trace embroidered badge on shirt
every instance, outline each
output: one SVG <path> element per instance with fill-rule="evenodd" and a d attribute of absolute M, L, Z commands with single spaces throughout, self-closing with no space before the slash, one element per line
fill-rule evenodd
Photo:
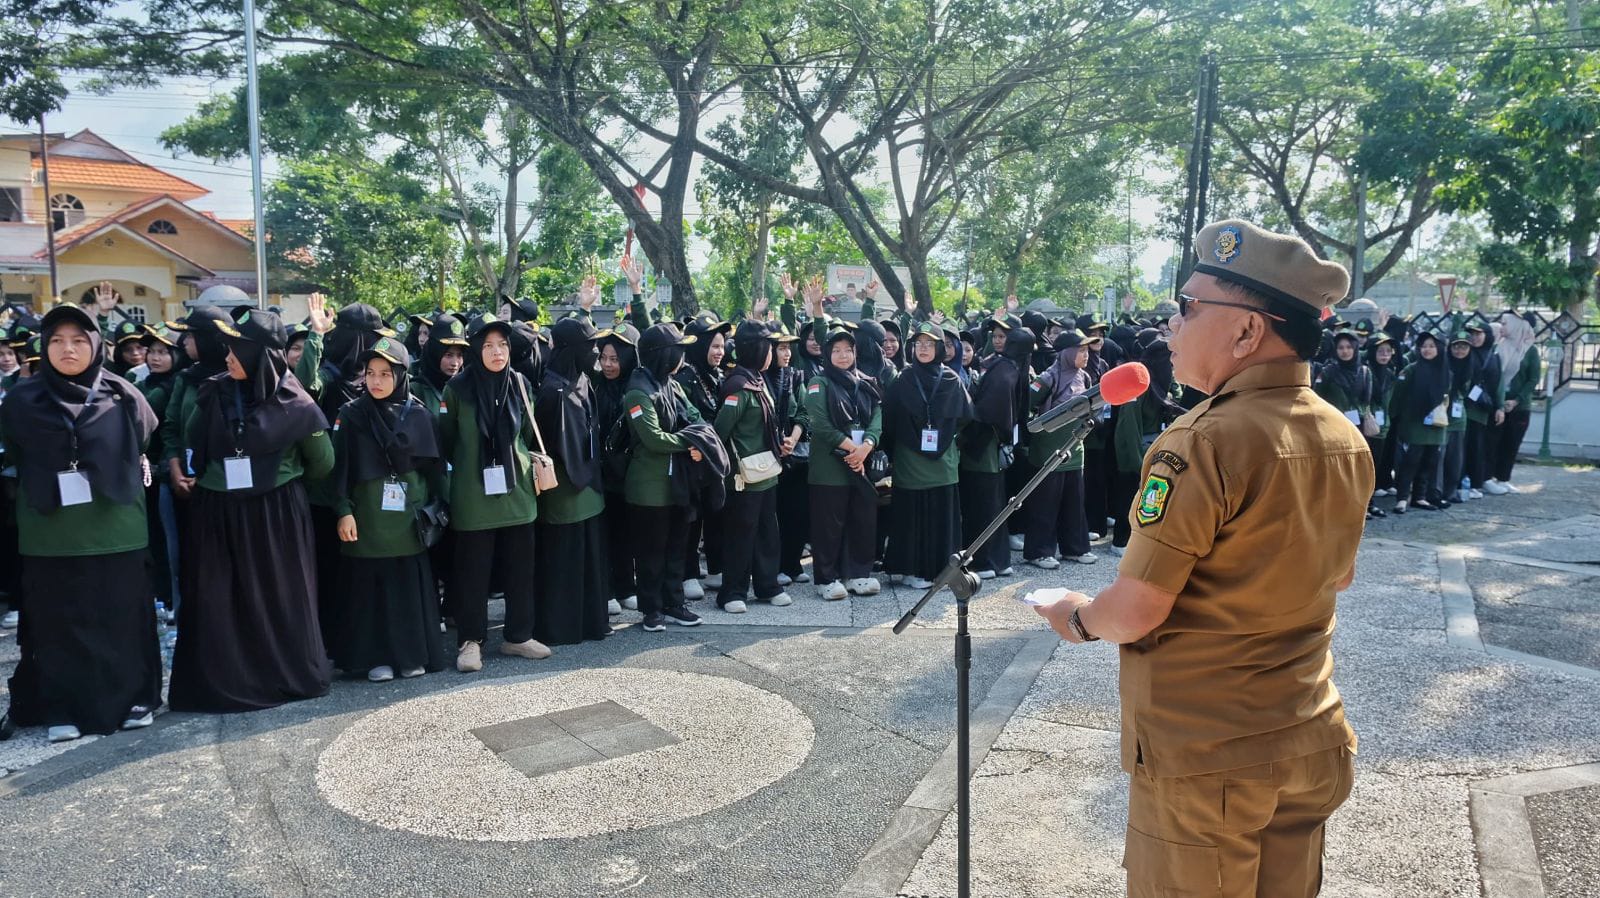
<path fill-rule="evenodd" d="M 739 398 L 735 395 L 731 395 L 725 398 L 724 405 L 727 406 L 737 406 L 739 403 Z"/>
<path fill-rule="evenodd" d="M 1137 521 L 1142 526 L 1148 526 L 1160 522 L 1164 517 L 1173 486 L 1171 479 L 1165 476 L 1152 474 L 1148 478 L 1142 490 L 1136 510 Z"/>
<path fill-rule="evenodd" d="M 820 384 L 812 384 L 808 386 L 808 394 L 816 394 L 820 393 Z"/>
<path fill-rule="evenodd" d="M 439 410 L 439 414 L 449 414 L 448 404 L 443 400 L 441 400 Z"/>
<path fill-rule="evenodd" d="M 643 414 L 642 406 L 636 405 L 629 409 L 629 414 L 630 418 L 640 418 Z"/>
<path fill-rule="evenodd" d="M 1188 463 L 1175 453 L 1168 450 L 1159 450 L 1153 455 L 1151 460 L 1152 464 L 1163 463 L 1171 467 L 1174 473 L 1181 473 L 1188 467 Z"/>

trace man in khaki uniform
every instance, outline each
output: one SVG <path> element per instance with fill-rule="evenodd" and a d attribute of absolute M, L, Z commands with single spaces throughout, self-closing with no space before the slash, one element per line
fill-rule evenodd
<path fill-rule="evenodd" d="M 1115 582 L 1093 599 L 1077 593 L 1037 610 L 1071 643 L 1104 638 L 1121 645 L 1122 764 L 1132 778 L 1124 863 L 1132 898 L 1175 895 L 1238 898 L 1300 898 L 1317 895 L 1321 884 L 1324 822 L 1350 795 L 1356 740 L 1331 677 L 1336 594 L 1350 585 L 1375 472 L 1358 427 L 1312 392 L 1309 363 L 1321 340 L 1320 313 L 1345 295 L 1349 278 L 1341 266 L 1318 259 L 1305 242 L 1234 220 L 1212 223 L 1197 238 L 1199 261 L 1182 291 L 1170 341 L 1176 379 L 1213 396 L 1171 425 L 1149 449 L 1130 516 L 1133 530 Z"/>

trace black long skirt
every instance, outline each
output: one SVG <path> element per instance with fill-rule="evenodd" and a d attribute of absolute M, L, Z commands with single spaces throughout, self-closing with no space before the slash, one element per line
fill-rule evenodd
<path fill-rule="evenodd" d="M 607 605 L 611 596 L 603 517 L 596 515 L 581 522 L 569 524 L 547 524 L 536 521 L 534 638 L 548 645 L 571 645 L 587 640 L 603 639 L 611 633 Z"/>
<path fill-rule="evenodd" d="M 426 551 L 414 555 L 384 558 L 342 557 L 339 578 L 341 598 L 332 657 L 337 667 L 349 673 L 365 672 L 379 666 L 391 666 L 396 672 L 421 668 L 432 672 L 444 669 L 446 659 L 439 626 L 440 619 L 437 586 Z"/>
<path fill-rule="evenodd" d="M 951 555 L 960 550 L 961 522 L 957 485 L 951 485 L 922 489 L 895 487 L 890 512 L 890 532 L 884 567 L 888 573 L 928 579 L 934 578 L 948 564 Z"/>
<path fill-rule="evenodd" d="M 304 488 L 298 479 L 260 496 L 231 495 L 202 488 L 194 490 L 189 546 L 183 564 L 191 572 L 179 611 L 179 633 L 169 691 L 169 705 L 175 710 L 217 712 L 258 710 L 327 693 L 331 672 L 318 625 L 316 568 L 309 508 Z"/>
<path fill-rule="evenodd" d="M 9 683 L 11 695 L 10 717 L 17 725 L 74 726 L 87 735 L 115 733 L 133 706 L 159 707 L 162 669 L 153 602 L 146 567 L 146 549 L 106 555 L 70 557 L 22 556 L 22 601 L 18 639 L 22 657 Z"/>

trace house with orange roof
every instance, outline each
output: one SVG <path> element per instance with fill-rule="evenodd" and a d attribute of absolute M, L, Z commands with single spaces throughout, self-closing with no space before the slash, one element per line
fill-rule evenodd
<path fill-rule="evenodd" d="M 256 282 L 252 221 L 221 220 L 188 204 L 210 193 L 206 188 L 134 158 L 90 130 L 70 135 L 50 135 L 47 140 L 50 192 L 45 195 L 40 138 L 36 135 L 0 135 L 0 288 L 6 303 L 46 308 L 55 296 L 89 306 L 89 294 L 103 281 L 109 281 L 120 295 L 119 307 L 125 317 L 138 322 L 169 320 L 185 314 L 185 306 L 210 286 L 232 285 L 254 296 Z M 58 285 L 50 282 L 48 222 L 53 225 Z M 303 298 L 274 296 L 289 315 L 303 314 Z"/>

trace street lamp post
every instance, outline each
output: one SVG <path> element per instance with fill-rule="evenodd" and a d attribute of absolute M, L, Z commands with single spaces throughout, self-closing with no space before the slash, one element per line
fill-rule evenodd
<path fill-rule="evenodd" d="M 1550 440 L 1553 395 L 1564 352 L 1564 345 L 1559 335 L 1553 330 L 1546 344 L 1545 401 L 1541 443 L 1538 455 L 1539 459 L 1546 461 L 1552 459 Z"/>

